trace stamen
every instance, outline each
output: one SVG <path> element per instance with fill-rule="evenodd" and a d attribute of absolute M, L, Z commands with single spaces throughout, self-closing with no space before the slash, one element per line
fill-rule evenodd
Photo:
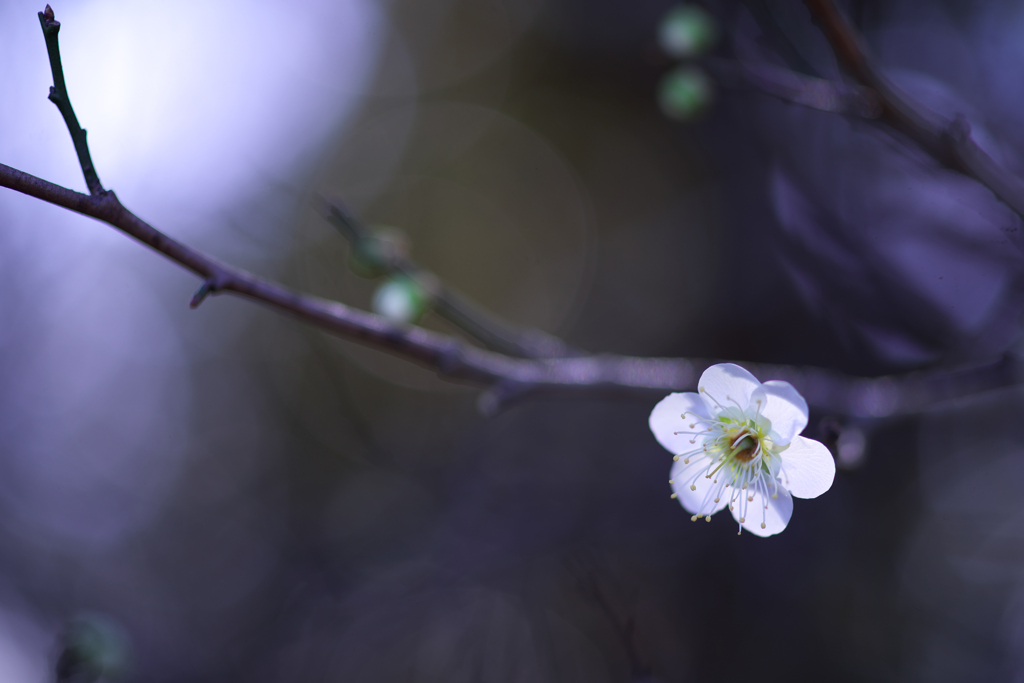
<path fill-rule="evenodd" d="M 700 387 L 699 392 L 703 393 L 709 397 L 719 408 L 721 410 L 725 410 L 724 406 L 708 392 L 704 387 Z M 728 396 L 727 399 L 728 401 Z"/>

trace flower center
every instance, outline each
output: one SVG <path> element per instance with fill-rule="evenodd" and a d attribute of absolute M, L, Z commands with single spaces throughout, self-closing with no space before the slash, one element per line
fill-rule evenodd
<path fill-rule="evenodd" d="M 758 443 L 749 435 L 739 436 L 733 443 L 732 448 L 734 452 L 733 458 L 738 461 L 745 463 L 755 459 Z"/>
<path fill-rule="evenodd" d="M 776 470 L 779 464 L 779 451 L 769 436 L 770 423 L 760 415 L 761 400 L 752 411 L 737 404 L 736 408 L 727 408 L 708 394 L 718 408 L 710 417 L 703 417 L 690 413 L 682 414 L 685 421 L 689 414 L 694 421 L 689 425 L 693 436 L 690 442 L 696 446 L 694 450 L 676 455 L 675 460 L 683 459 L 686 483 L 691 491 L 697 491 L 697 481 L 702 478 L 712 480 L 695 514 L 690 518 L 694 521 L 705 516 L 709 522 L 710 517 L 725 500 L 729 508 L 735 513 L 740 524 L 745 523 L 748 513 L 760 513 L 762 529 L 766 528 L 768 499 L 777 497 Z M 761 497 L 761 503 L 751 507 L 757 496 Z"/>

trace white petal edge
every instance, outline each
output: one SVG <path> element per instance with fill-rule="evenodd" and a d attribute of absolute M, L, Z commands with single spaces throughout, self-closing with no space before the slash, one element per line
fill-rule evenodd
<path fill-rule="evenodd" d="M 745 410 L 749 404 L 752 393 L 760 386 L 760 382 L 749 372 L 740 366 L 729 363 L 723 363 L 710 366 L 702 374 L 698 384 L 698 391 L 710 411 L 717 413 L 726 408 L 738 406 L 740 410 Z"/>
<path fill-rule="evenodd" d="M 795 496 L 801 498 L 814 498 L 826 492 L 831 486 L 834 480 L 836 469 L 834 459 L 826 446 L 820 442 L 797 435 L 786 450 L 781 453 L 782 463 L 780 477 L 784 486 Z"/>
<path fill-rule="evenodd" d="M 680 503 L 691 514 L 704 514 L 708 516 L 723 509 L 728 503 L 728 494 L 734 489 L 728 488 L 722 495 L 719 503 L 715 503 L 708 496 L 709 491 L 718 486 L 712 480 L 706 477 L 705 472 L 710 462 L 710 458 L 702 455 L 690 459 L 689 464 L 682 458 L 674 463 L 670 473 L 672 489 Z M 690 488 L 691 484 L 696 487 L 696 491 Z"/>
<path fill-rule="evenodd" d="M 763 384 L 752 393 L 750 406 L 748 412 L 753 413 L 760 409 L 760 414 L 770 420 L 779 445 L 789 444 L 807 425 L 809 412 L 807 402 L 792 385 L 785 381 L 773 380 Z M 763 404 L 758 409 L 757 400 L 762 400 Z"/>
<path fill-rule="evenodd" d="M 753 495 L 753 501 L 744 500 L 735 502 L 735 507 L 731 510 L 733 518 L 738 522 L 740 521 L 740 512 L 745 510 L 740 504 L 746 504 L 744 521 L 739 523 L 745 530 L 759 537 L 766 537 L 780 533 L 785 529 L 792 516 L 793 506 L 792 498 L 785 489 L 779 487 L 776 498 L 767 497 L 768 509 L 764 508 L 764 499 L 759 492 Z M 761 523 L 765 523 L 765 528 L 761 528 Z"/>
<path fill-rule="evenodd" d="M 701 427 L 700 423 L 692 430 L 689 425 L 696 423 L 692 415 L 687 415 L 687 419 L 682 418 L 684 413 L 695 413 L 703 417 L 708 417 L 706 406 L 696 393 L 673 393 L 664 398 L 654 407 L 649 418 L 650 429 L 660 444 L 675 455 L 694 449 L 698 446 L 689 442 L 694 438 L 694 434 L 676 434 L 676 432 L 690 432 L 699 431 Z M 698 438 L 698 444 L 702 442 Z"/>

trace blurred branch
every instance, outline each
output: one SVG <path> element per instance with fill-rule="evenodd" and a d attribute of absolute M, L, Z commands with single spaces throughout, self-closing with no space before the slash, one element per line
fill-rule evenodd
<path fill-rule="evenodd" d="M 803 0 L 831 45 L 839 61 L 857 82 L 875 91 L 880 98 L 881 112 L 880 119 L 916 142 L 937 161 L 982 183 L 1020 216 L 1024 218 L 1024 183 L 994 160 L 971 139 L 969 125 L 963 115 L 959 114 L 951 121 L 931 111 L 905 94 L 884 77 L 870 56 L 861 37 L 839 12 L 832 0 Z"/>
<path fill-rule="evenodd" d="M 771 96 L 796 104 L 834 113 L 851 114 L 865 118 L 876 119 L 881 115 L 881 102 L 876 92 L 870 88 L 808 76 L 791 70 L 764 63 L 755 63 L 714 58 L 707 58 L 702 63 L 719 82 L 734 87 L 752 87 Z"/>
<path fill-rule="evenodd" d="M 530 333 L 510 331 L 474 310 L 466 316 L 466 303 L 444 289 L 447 312 L 462 327 L 494 345 L 507 344 L 521 354 L 501 353 L 472 346 L 452 337 L 394 321 L 332 301 L 298 292 L 234 267 L 168 237 L 126 209 L 113 192 L 98 188 L 88 196 L 0 164 L 0 185 L 109 224 L 204 279 L 189 305 L 195 308 L 210 294 L 229 292 L 262 303 L 343 338 L 392 352 L 432 368 L 445 377 L 490 387 L 480 398 L 480 409 L 492 414 L 516 399 L 537 394 L 581 396 L 651 395 L 693 389 L 701 373 L 712 361 L 700 359 L 634 357 L 610 355 L 521 358 L 512 355 L 544 355 L 542 349 L 558 349 L 567 354 L 569 347 L 559 340 L 547 337 L 539 348 Z M 1022 368 L 1019 359 L 1009 356 L 996 363 L 955 372 L 933 371 L 869 379 L 853 378 L 823 369 L 753 364 L 745 364 L 757 377 L 789 380 L 818 410 L 854 417 L 880 417 L 917 412 L 945 401 L 1018 383 Z M 365 229 L 340 207 L 327 205 L 325 215 L 352 240 L 366 239 Z M 417 276 L 423 273 L 409 260 L 398 260 L 391 266 Z M 87 154 L 78 156 L 88 179 L 91 166 Z M 57 54 L 54 81 L 64 85 Z M 44 25 L 56 25 L 50 11 L 41 14 Z"/>
<path fill-rule="evenodd" d="M 58 37 L 60 22 L 55 20 L 53 11 L 47 3 L 44 11 L 38 14 L 44 37 L 54 82 L 48 97 L 57 107 L 64 119 L 71 136 L 90 194 L 97 195 L 104 191 L 92 162 L 86 138 L 87 133 L 79 124 L 67 92 L 59 50 Z"/>
<path fill-rule="evenodd" d="M 502 321 L 447 286 L 413 262 L 402 250 L 393 247 L 372 249 L 387 274 L 402 274 L 416 281 L 430 296 L 434 310 L 490 349 L 508 355 L 527 358 L 546 358 L 583 355 L 574 351 L 562 340 L 538 330 L 526 330 L 513 327 Z M 319 213 L 345 237 L 356 252 L 368 252 L 375 239 L 370 230 L 349 212 L 343 204 L 320 200 Z"/>

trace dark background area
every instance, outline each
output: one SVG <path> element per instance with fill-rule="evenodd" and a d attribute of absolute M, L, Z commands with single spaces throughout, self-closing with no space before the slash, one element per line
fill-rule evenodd
<path fill-rule="evenodd" d="M 4 244 L 0 377 L 0 649 L 39 681 L 58 658 L 61 634 L 76 614 L 123 631 L 132 681 L 1012 681 L 1021 678 L 1023 554 L 1019 484 L 1024 478 L 1017 424 L 1024 393 L 1008 388 L 914 417 L 851 425 L 869 436 L 864 458 L 848 461 L 824 497 L 798 501 L 789 528 L 775 538 L 737 537 L 725 515 L 696 525 L 669 495 L 670 456 L 650 435 L 646 419 L 657 399 L 528 399 L 489 419 L 477 413 L 477 389 L 441 381 L 434 373 L 223 296 L 186 311 L 193 281 L 131 243 L 116 252 L 116 268 L 61 284 L 53 275 L 43 302 L 33 296 L 20 261 L 54 259 L 53 271 L 85 267 L 9 241 Z M 348 271 L 348 244 L 309 207 L 314 192 L 342 198 L 369 223 L 404 230 L 417 261 L 469 297 L 515 324 L 539 327 L 589 351 L 814 365 L 865 374 L 983 362 L 1014 347 L 1021 308 L 1019 220 L 983 188 L 939 166 L 880 125 L 777 101 L 748 88 L 719 83 L 714 104 L 697 122 L 674 122 L 658 106 L 659 83 L 677 63 L 658 49 L 657 28 L 672 2 L 397 0 L 379 5 L 388 25 L 357 111 L 295 172 L 267 179 L 216 217 L 227 230 L 197 237 L 202 248 L 306 291 L 367 309 L 376 284 Z M 1022 11 L 1018 4 L 902 1 L 844 4 L 893 79 L 939 112 L 967 112 L 977 139 L 1018 172 Z M 759 60 L 826 78 L 842 78 L 801 2 L 706 2 L 722 33 L 712 58 Z M 104 323 L 104 291 L 142 312 L 132 325 Z M 837 416 L 812 414 L 808 436 L 830 440 Z M 65 310 L 86 311 L 87 330 L 63 327 Z M 423 325 L 459 336 L 451 324 L 428 312 Z M 48 396 L 80 396 L 63 414 Z M 65 342 L 25 370 L 57 334 Z M 93 378 L 94 353 L 114 358 Z M 83 220 L 66 230 L 102 229 Z"/>

